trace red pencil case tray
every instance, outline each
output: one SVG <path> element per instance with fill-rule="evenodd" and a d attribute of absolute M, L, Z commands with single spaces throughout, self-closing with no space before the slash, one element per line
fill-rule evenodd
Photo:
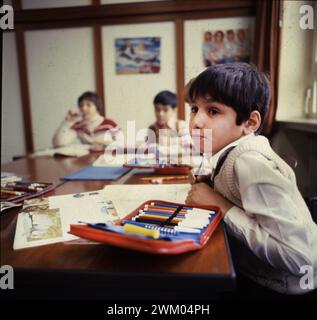
<path fill-rule="evenodd" d="M 146 204 L 150 204 L 152 202 L 159 202 L 163 204 L 168 204 L 195 208 L 206 209 L 216 211 L 215 215 L 207 227 L 205 231 L 201 234 L 199 244 L 195 240 L 189 239 L 176 241 L 158 240 L 147 238 L 143 238 L 132 235 L 125 235 L 108 231 L 96 229 L 86 225 L 81 225 L 75 224 L 71 225 L 69 233 L 79 237 L 94 241 L 127 249 L 155 254 L 174 255 L 201 249 L 207 242 L 217 227 L 221 219 L 221 213 L 219 207 L 213 206 L 200 206 L 176 203 L 157 200 L 149 200 L 140 205 L 140 206 L 124 218 L 117 223 L 120 225 L 122 221 L 131 220 Z"/>
<path fill-rule="evenodd" d="M 47 185 L 47 187 L 40 191 L 35 192 L 33 193 L 29 193 L 19 196 L 13 198 L 9 198 L 3 201 L 9 201 L 15 203 L 19 203 L 25 200 L 41 196 L 42 195 L 55 189 L 56 186 L 55 185 L 51 183 L 41 182 L 42 183 L 46 185 Z M 36 183 L 38 182 L 33 182 Z M 30 183 L 32 183 L 31 181 Z"/>

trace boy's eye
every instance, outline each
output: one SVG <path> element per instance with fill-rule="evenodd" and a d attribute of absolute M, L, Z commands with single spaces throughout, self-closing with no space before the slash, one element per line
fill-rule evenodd
<path fill-rule="evenodd" d="M 218 109 L 213 107 L 211 108 L 209 108 L 208 113 L 212 115 L 215 115 L 220 113 Z"/>
<path fill-rule="evenodd" d="M 197 113 L 198 109 L 198 107 L 194 106 L 192 106 L 191 109 L 191 113 Z"/>

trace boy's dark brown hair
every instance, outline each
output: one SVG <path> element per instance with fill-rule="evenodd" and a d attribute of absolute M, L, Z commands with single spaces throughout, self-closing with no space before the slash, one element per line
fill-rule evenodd
<path fill-rule="evenodd" d="M 90 91 L 84 92 L 78 99 L 78 108 L 83 100 L 88 100 L 95 104 L 97 109 L 99 113 L 101 113 L 102 105 L 101 99 L 99 97 L 96 93 Z"/>
<path fill-rule="evenodd" d="M 154 98 L 153 103 L 155 107 L 156 104 L 169 105 L 173 108 L 173 109 L 177 107 L 177 96 L 173 92 L 166 90 L 159 92 Z"/>
<path fill-rule="evenodd" d="M 236 124 L 240 125 L 245 121 L 249 119 L 251 112 L 255 110 L 259 112 L 261 116 L 261 124 L 257 132 L 258 134 L 261 130 L 268 110 L 271 96 L 270 83 L 267 76 L 263 73 L 258 71 L 255 66 L 247 63 L 233 63 L 229 64 L 220 64 L 211 66 L 197 76 L 192 82 L 188 91 L 186 100 L 193 102 L 200 97 L 209 97 L 215 101 L 226 105 L 234 109 L 237 115 Z"/>

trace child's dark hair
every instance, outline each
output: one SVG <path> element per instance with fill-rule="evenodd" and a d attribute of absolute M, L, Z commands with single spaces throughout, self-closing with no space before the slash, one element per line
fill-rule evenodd
<path fill-rule="evenodd" d="M 177 99 L 176 94 L 172 93 L 171 91 L 165 90 L 166 91 L 162 91 L 157 94 L 154 99 L 153 102 L 154 105 L 159 104 L 165 105 L 169 105 L 173 108 L 176 108 L 177 104 Z"/>
<path fill-rule="evenodd" d="M 81 102 L 84 100 L 88 100 L 95 104 L 98 112 L 101 113 L 102 105 L 101 99 L 99 97 L 96 93 L 89 91 L 85 91 L 78 99 L 78 106 L 80 106 Z"/>
<path fill-rule="evenodd" d="M 199 97 L 209 97 L 213 100 L 231 107 L 237 112 L 236 124 L 241 125 L 243 121 L 248 120 L 252 111 L 257 110 L 261 116 L 261 124 L 257 132 L 261 131 L 267 112 L 271 97 L 270 88 L 270 84 L 267 76 L 263 73 L 258 71 L 255 66 L 245 63 L 233 63 L 229 64 L 220 64 L 211 66 L 197 76 L 191 84 L 188 93 L 188 100 L 194 101 Z"/>

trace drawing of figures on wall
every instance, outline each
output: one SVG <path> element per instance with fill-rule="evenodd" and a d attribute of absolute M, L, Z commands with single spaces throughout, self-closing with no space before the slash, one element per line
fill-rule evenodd
<path fill-rule="evenodd" d="M 143 38 L 123 38 L 115 39 L 116 59 L 116 74 L 128 74 L 151 73 L 160 73 L 160 45 L 161 39 L 158 37 L 145 37 Z"/>
<path fill-rule="evenodd" d="M 230 29 L 228 30 L 224 30 L 208 31 L 204 32 L 203 47 L 203 55 L 204 65 L 207 67 L 214 64 L 224 63 L 239 62 L 249 62 L 251 53 L 250 35 L 247 29 L 238 29 L 236 30 Z"/>

